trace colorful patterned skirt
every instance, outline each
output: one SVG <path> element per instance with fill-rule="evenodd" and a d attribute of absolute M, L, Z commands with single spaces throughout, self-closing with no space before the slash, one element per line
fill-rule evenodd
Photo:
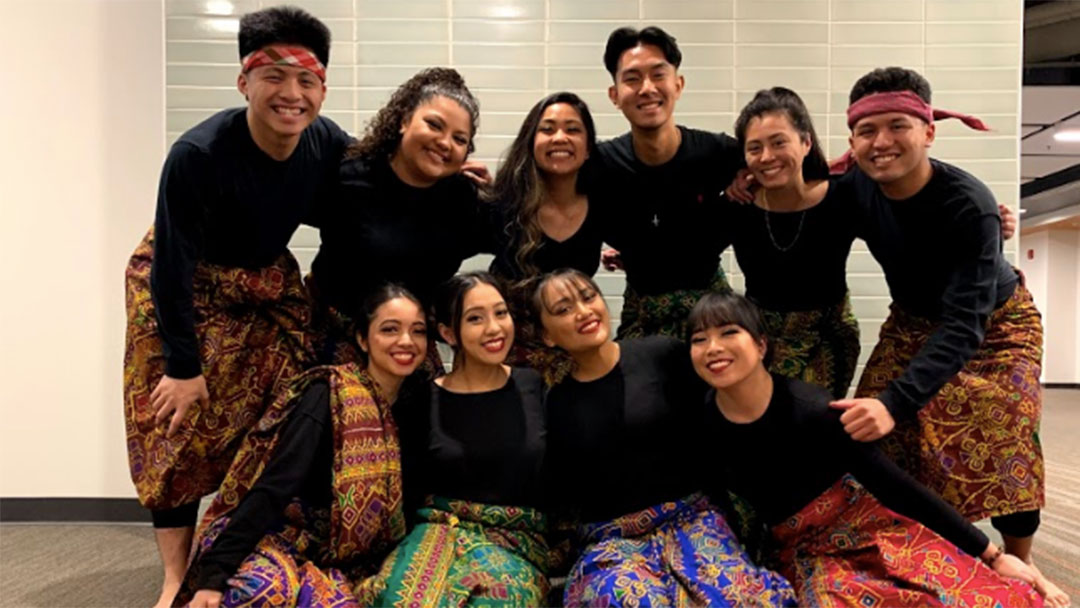
<path fill-rule="evenodd" d="M 624 300 L 620 323 L 617 333 L 617 340 L 654 335 L 664 335 L 687 340 L 687 319 L 692 308 L 703 295 L 710 292 L 730 292 L 731 288 L 722 267 L 718 266 L 717 272 L 708 288 L 702 289 L 685 289 L 657 295 L 639 295 L 628 283 L 624 291 Z"/>
<path fill-rule="evenodd" d="M 497 506 L 433 497 L 418 513 L 420 522 L 388 557 L 377 575 L 365 582 L 356 594 L 362 605 L 406 607 L 449 606 L 544 606 L 549 587 L 547 576 L 551 555 L 545 540 L 546 518 L 532 508 Z"/>
<path fill-rule="evenodd" d="M 807 311 L 775 311 L 760 307 L 769 340 L 770 371 L 788 377 L 794 378 L 826 388 L 838 399 L 845 397 L 854 377 L 860 348 L 858 323 L 852 311 L 849 294 L 845 294 L 843 301 L 831 307 Z"/>
<path fill-rule="evenodd" d="M 793 588 L 779 574 L 754 566 L 720 513 L 700 494 L 682 500 L 665 503 L 606 522 L 584 525 L 580 533 L 586 548 L 571 570 L 564 595 L 564 606 L 796 606 Z"/>
<path fill-rule="evenodd" d="M 226 606 L 298 605 L 357 606 L 354 589 L 363 589 L 366 580 L 377 571 L 380 562 L 405 534 L 399 440 L 389 404 L 382 399 L 372 379 L 355 364 L 340 366 L 314 368 L 299 377 L 276 399 L 258 425 L 247 435 L 220 489 L 204 518 L 196 544 L 196 551 L 176 602 L 180 606 L 194 594 L 199 570 L 199 560 L 226 526 L 233 511 L 258 478 L 273 451 L 284 424 L 309 385 L 316 380 L 326 380 L 330 387 L 330 407 L 333 430 L 333 471 L 330 508 L 311 508 L 296 499 L 286 510 L 285 524 L 267 533 L 231 579 L 223 601 Z"/>
<path fill-rule="evenodd" d="M 972 520 L 1040 509 L 1044 504 L 1045 469 L 1038 433 L 1042 399 L 1040 379 L 1042 344 L 1041 317 L 1025 287 L 1018 285 L 1012 297 L 990 317 L 985 339 L 971 360 L 919 412 L 916 420 L 897 424 L 896 430 L 881 441 L 885 451 L 914 476 Z M 894 379 L 900 376 L 937 326 L 929 320 L 905 313 L 894 305 L 880 332 L 879 340 L 864 370 L 856 396 L 875 397 Z"/>
<path fill-rule="evenodd" d="M 309 333 L 310 307 L 295 259 L 287 251 L 272 265 L 256 270 L 198 264 L 193 281 L 193 299 L 202 370 L 210 397 L 208 408 L 193 403 L 177 433 L 170 440 L 165 437 L 166 426 L 155 424 L 150 395 L 164 374 L 165 362 L 150 287 L 150 278 L 153 250 L 153 228 L 136 249 L 125 272 L 127 323 L 124 363 L 125 423 L 130 470 L 142 506 L 158 511 L 194 502 L 216 490 L 229 466 L 243 434 L 256 423 L 276 393 L 284 389 L 290 379 L 315 360 Z"/>
<path fill-rule="evenodd" d="M 1003 607 L 1042 606 L 1042 600 L 1032 587 L 1018 580 L 1002 578 L 978 559 L 968 555 L 921 524 L 892 511 L 882 505 L 848 474 L 787 521 L 774 527 L 772 532 L 782 546 L 780 557 L 785 573 L 794 585 L 802 606 L 866 608 L 906 606 Z"/>

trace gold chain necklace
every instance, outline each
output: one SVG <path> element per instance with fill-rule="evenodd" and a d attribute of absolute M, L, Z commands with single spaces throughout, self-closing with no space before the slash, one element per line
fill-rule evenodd
<path fill-rule="evenodd" d="M 770 220 L 770 209 L 768 201 L 768 193 L 767 189 L 762 189 L 763 198 L 763 202 L 765 206 L 765 223 L 770 240 L 775 248 L 781 252 L 785 253 L 794 247 L 800 236 L 805 218 L 806 208 L 797 212 L 800 214 L 798 226 L 795 235 L 787 246 L 781 246 L 777 241 L 772 230 Z"/>

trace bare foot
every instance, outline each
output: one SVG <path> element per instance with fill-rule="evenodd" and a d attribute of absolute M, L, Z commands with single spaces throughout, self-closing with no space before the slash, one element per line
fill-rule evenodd
<path fill-rule="evenodd" d="M 161 594 L 153 608 L 170 608 L 177 593 L 180 587 L 180 581 L 171 582 L 167 582 L 163 583 Z"/>
<path fill-rule="evenodd" d="M 1066 608 L 1071 605 L 1070 597 L 1059 587 L 1047 579 L 1033 563 L 1029 562 L 1030 567 L 1035 571 L 1037 577 L 1034 585 L 1037 592 L 1044 597 L 1045 605 L 1054 608 Z"/>

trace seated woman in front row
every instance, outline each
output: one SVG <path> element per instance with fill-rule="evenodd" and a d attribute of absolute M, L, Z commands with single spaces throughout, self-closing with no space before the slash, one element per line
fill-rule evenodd
<path fill-rule="evenodd" d="M 356 606 L 372 603 L 366 591 L 382 559 L 405 534 L 399 440 L 392 409 L 404 379 L 418 369 L 427 351 L 427 325 L 420 301 L 401 287 L 390 285 L 376 290 L 352 317 L 358 320 L 357 339 L 367 362 L 314 368 L 296 378 L 271 406 L 261 422 L 245 438 L 206 517 L 196 544 L 196 552 L 175 605 L 182 605 L 190 597 L 192 607 L 279 605 Z"/>
<path fill-rule="evenodd" d="M 566 606 L 599 605 L 652 606 L 681 605 L 742 606 L 795 605 L 792 587 L 777 574 L 754 566 L 720 514 L 698 490 L 705 471 L 712 468 L 714 459 L 704 460 L 698 444 L 690 440 L 691 416 L 699 410 L 706 388 L 693 374 L 684 343 L 664 335 L 613 342 L 608 309 L 594 280 L 579 271 L 568 269 L 547 275 L 537 288 L 533 305 L 543 327 L 543 340 L 568 352 L 576 364 L 570 376 L 550 389 L 547 400 L 549 498 L 553 511 L 575 514 L 582 523 L 578 539 L 585 549 L 570 573 L 564 596 Z"/>
<path fill-rule="evenodd" d="M 760 314 L 752 302 L 737 294 L 711 294 L 701 298 L 690 315 L 690 352 L 696 372 L 713 388 L 706 403 L 699 441 L 724 446 L 727 453 L 742 455 L 736 459 L 715 459 L 721 472 L 713 477 L 718 491 L 730 489 L 748 500 L 768 525 L 780 546 L 780 561 L 803 606 L 1042 606 L 1043 600 L 1028 583 L 1036 581 L 1035 572 L 1018 558 L 1006 554 L 948 504 L 906 474 L 873 445 L 852 440 L 839 421 L 841 411 L 828 408 L 832 396 L 826 389 L 768 372 L 764 364 L 767 346 Z"/>
<path fill-rule="evenodd" d="M 530 368 L 511 368 L 504 363 L 514 340 L 514 321 L 493 275 L 474 271 L 450 278 L 435 304 L 440 336 L 456 351 L 452 371 L 431 383 L 430 400 L 415 404 L 400 416 L 407 511 L 411 503 L 418 503 L 416 526 L 385 562 L 374 586 L 380 588 L 372 606 L 543 606 L 548 590 L 547 572 L 550 553 L 544 537 L 546 520 L 536 507 L 541 498 L 541 468 L 545 452 L 542 378 Z"/>

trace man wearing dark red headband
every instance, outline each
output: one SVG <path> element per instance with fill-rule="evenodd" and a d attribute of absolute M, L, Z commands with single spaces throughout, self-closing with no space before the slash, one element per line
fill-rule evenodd
<path fill-rule="evenodd" d="M 238 39 L 242 70 L 236 83 L 249 105 L 219 112 L 183 134 L 171 148 L 162 171 L 154 226 L 134 253 L 126 273 L 128 322 L 124 377 L 127 442 L 132 475 L 141 503 L 150 509 L 166 574 L 158 606 L 169 606 L 184 574 L 200 497 L 217 489 L 244 432 L 258 420 L 280 385 L 312 361 L 312 349 L 306 331 L 310 315 L 298 267 L 286 246 L 300 223 L 317 224 L 317 205 L 334 179 L 349 136 L 330 120 L 318 116 L 324 97 L 331 32 L 318 19 L 299 9 L 278 6 L 242 16 Z"/>
<path fill-rule="evenodd" d="M 957 118 L 973 129 L 989 130 L 978 118 L 930 107 L 930 84 L 914 71 L 894 67 L 874 70 L 853 85 L 848 112 L 851 154 L 857 165 L 846 178 L 859 202 L 861 234 L 884 271 L 893 302 L 854 399 L 835 402 L 833 406 L 847 410 L 840 419 L 854 439 L 869 441 L 885 437 L 884 445 L 906 469 L 973 521 L 989 517 L 1003 536 L 1007 550 L 1030 562 L 1030 547 L 1044 500 L 1044 465 L 1037 434 L 1041 409 L 1040 371 L 1042 343 L 1041 318 L 1018 274 L 1001 253 L 1001 219 L 992 193 L 981 181 L 961 169 L 929 157 L 937 119 Z M 1051 584 L 1042 581 L 1052 605 L 1058 605 Z"/>

